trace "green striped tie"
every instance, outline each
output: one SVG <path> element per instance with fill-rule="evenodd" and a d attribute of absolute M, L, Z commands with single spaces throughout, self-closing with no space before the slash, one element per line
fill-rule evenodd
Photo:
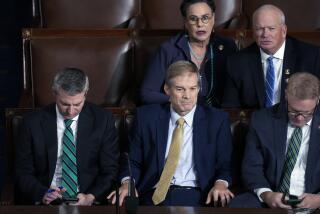
<path fill-rule="evenodd" d="M 66 119 L 65 121 L 64 119 L 65 125 L 65 129 L 63 137 L 63 148 L 62 169 L 62 186 L 67 189 L 66 190 L 63 194 L 64 197 L 68 197 L 75 198 L 77 194 L 77 188 L 78 184 L 77 171 L 76 149 L 76 147 L 73 133 L 71 127 L 70 127 L 73 121 L 74 120 Z"/>
<path fill-rule="evenodd" d="M 289 194 L 290 182 L 291 174 L 296 163 L 297 157 L 298 156 L 301 143 L 302 139 L 302 132 L 301 128 L 295 128 L 295 129 L 291 137 L 288 147 L 285 159 L 284 167 L 282 172 L 282 176 L 279 187 L 279 191 L 285 194 Z"/>

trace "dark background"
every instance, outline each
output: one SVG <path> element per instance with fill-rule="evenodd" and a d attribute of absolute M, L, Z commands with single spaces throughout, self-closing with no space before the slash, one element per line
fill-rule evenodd
<path fill-rule="evenodd" d="M 21 29 L 24 27 L 30 26 L 32 9 L 31 4 L 31 0 L 2 0 L 0 10 L 0 194 L 2 189 L 5 176 L 5 112 L 5 108 L 10 107 L 17 107 L 22 87 L 22 50 Z"/>

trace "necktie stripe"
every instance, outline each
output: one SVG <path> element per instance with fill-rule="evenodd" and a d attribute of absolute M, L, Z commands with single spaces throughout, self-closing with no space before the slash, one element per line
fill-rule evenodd
<path fill-rule="evenodd" d="M 267 57 L 267 63 L 266 78 L 265 82 L 266 94 L 266 104 L 265 102 L 266 107 L 272 106 L 273 105 L 274 95 L 274 91 L 275 77 L 275 73 L 272 59 L 274 58 L 271 55 L 268 59 Z"/>
<path fill-rule="evenodd" d="M 64 164 L 68 164 L 65 166 L 67 167 L 71 170 L 72 170 L 74 174 L 77 174 L 77 168 L 70 158 L 64 158 L 63 161 Z"/>
<path fill-rule="evenodd" d="M 71 140 L 67 137 L 64 137 L 64 143 L 69 145 L 67 146 L 73 150 L 75 150 L 75 146 Z"/>
<path fill-rule="evenodd" d="M 291 174 L 292 172 L 296 163 L 297 157 L 299 153 L 301 143 L 302 139 L 302 132 L 301 128 L 296 128 L 293 133 L 288 145 L 287 152 L 284 165 L 280 182 L 278 189 L 281 192 L 285 194 L 289 193 Z"/>
<path fill-rule="evenodd" d="M 77 187 L 77 183 L 76 182 L 77 178 L 75 174 L 73 173 L 71 173 L 67 170 L 71 170 L 69 169 L 64 167 L 62 170 L 64 173 L 68 173 L 63 178 L 70 186 L 74 186 Z"/>
<path fill-rule="evenodd" d="M 69 156 L 70 156 L 76 166 L 76 156 L 75 152 L 77 151 L 71 151 L 73 150 L 69 148 L 67 144 L 66 143 L 64 149 L 63 147 L 63 152 Z"/>
<path fill-rule="evenodd" d="M 71 183 L 65 180 L 64 179 L 62 183 L 63 187 L 64 187 L 68 190 L 63 193 L 67 193 L 70 197 L 75 197 L 77 191 L 77 187 L 69 184 Z"/>
<path fill-rule="evenodd" d="M 73 135 L 69 132 L 65 133 L 64 134 L 65 140 L 67 140 L 73 144 L 74 140 L 74 139 Z"/>
<path fill-rule="evenodd" d="M 76 197 L 77 191 L 78 182 L 77 171 L 76 147 L 73 132 L 71 128 L 72 120 L 65 120 L 65 126 L 66 126 L 63 137 L 63 141 L 62 170 L 62 185 L 66 188 L 66 192 L 62 195 L 65 196 L 72 197 Z"/>
<path fill-rule="evenodd" d="M 63 196 L 68 197 L 74 197 L 76 194 L 76 188 L 75 188 L 68 183 L 64 181 L 63 180 L 62 185 L 68 190 L 64 192 L 63 195 Z"/>

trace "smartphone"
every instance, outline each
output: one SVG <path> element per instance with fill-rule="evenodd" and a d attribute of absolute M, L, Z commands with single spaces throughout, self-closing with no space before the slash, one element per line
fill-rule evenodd
<path fill-rule="evenodd" d="M 60 205 L 64 203 L 67 204 L 71 203 L 75 203 L 78 202 L 79 199 L 77 198 L 72 198 L 65 197 L 61 198 L 58 198 L 54 200 L 49 204 L 54 205 Z"/>
<path fill-rule="evenodd" d="M 299 197 L 294 195 L 289 195 L 289 198 L 287 198 L 284 200 L 285 204 L 289 205 L 293 207 L 294 207 L 301 202 L 301 199 L 297 198 Z"/>
<path fill-rule="evenodd" d="M 64 197 L 63 196 L 62 201 L 67 203 L 78 202 L 79 199 L 78 198 L 74 198 Z"/>

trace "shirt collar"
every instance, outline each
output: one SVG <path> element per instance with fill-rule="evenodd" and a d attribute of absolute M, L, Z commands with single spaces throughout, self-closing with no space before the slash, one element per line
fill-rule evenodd
<path fill-rule="evenodd" d="M 286 41 L 283 42 L 283 43 L 276 53 L 273 55 L 272 56 L 277 59 L 283 60 L 284 58 L 285 45 Z M 269 55 L 266 53 L 260 48 L 261 59 L 264 63 L 267 59 L 268 58 L 272 55 Z"/>
<path fill-rule="evenodd" d="M 302 128 L 307 125 L 308 126 L 310 127 L 312 122 L 312 119 L 311 119 L 302 127 L 300 128 Z M 292 128 L 297 128 L 295 126 L 290 123 L 292 122 L 289 122 L 289 126 Z"/>
<path fill-rule="evenodd" d="M 57 119 L 60 120 L 64 121 L 65 119 L 61 114 L 57 106 L 57 103 L 56 106 L 56 111 Z M 79 113 L 76 117 L 72 118 L 72 120 L 77 122 L 79 117 Z"/>
<path fill-rule="evenodd" d="M 197 105 L 195 105 L 190 112 L 183 116 L 184 119 L 185 119 L 185 123 L 190 127 L 192 127 L 193 123 L 193 119 L 195 111 Z M 170 107 L 170 113 L 171 117 L 170 117 L 171 119 L 170 120 L 173 126 L 175 126 L 177 120 L 182 117 L 182 116 L 181 116 L 177 113 L 175 111 L 172 107 L 171 105 Z"/>

